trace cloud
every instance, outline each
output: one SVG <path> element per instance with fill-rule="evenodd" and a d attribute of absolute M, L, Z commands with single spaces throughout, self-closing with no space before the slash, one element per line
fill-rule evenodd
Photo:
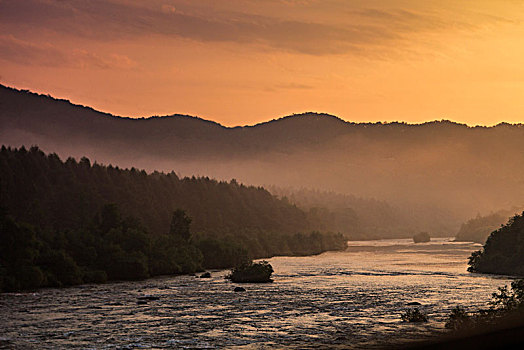
<path fill-rule="evenodd" d="M 458 15 L 451 13 L 445 13 L 445 11 L 440 13 L 436 12 L 428 11 L 424 13 L 403 9 L 394 9 L 384 10 L 376 9 L 365 9 L 351 12 L 352 14 L 387 25 L 391 29 L 399 33 L 406 32 L 420 32 L 444 30 L 449 29 L 474 30 L 478 28 L 476 24 L 462 20 L 457 19 Z"/>
<path fill-rule="evenodd" d="M 163 4 L 161 7 L 162 12 L 167 13 L 167 14 L 174 13 L 176 12 L 176 8 L 174 6 L 166 4 Z"/>
<path fill-rule="evenodd" d="M 115 54 L 103 56 L 83 50 L 78 49 L 70 51 L 65 51 L 54 46 L 48 43 L 37 44 L 18 39 L 12 35 L 0 35 L 0 59 L 26 65 L 37 65 L 49 67 L 67 67 L 82 68 L 93 67 L 103 69 L 126 69 L 134 67 L 136 64 L 126 56 Z"/>
<path fill-rule="evenodd" d="M 343 22 L 319 21 L 313 14 L 308 18 L 290 20 L 264 15 L 222 10 L 219 3 L 206 9 L 198 8 L 190 2 L 180 0 L 180 6 L 173 6 L 175 2 L 163 3 L 156 1 L 150 1 L 143 3 L 132 1 L 73 0 L 69 1 L 27 0 L 23 1 L 0 1 L 0 20 L 8 30 L 17 27 L 21 30 L 36 30 L 43 29 L 65 35 L 74 35 L 94 40 L 134 39 L 154 34 L 178 38 L 183 38 L 204 42 L 228 42 L 261 45 L 275 49 L 317 55 L 348 53 L 369 53 L 371 48 L 379 49 L 390 46 L 394 43 L 409 39 L 410 33 L 450 28 L 472 30 L 476 27 L 466 21 L 452 20 L 453 16 L 440 16 L 436 13 L 419 13 L 403 9 L 393 10 L 369 9 L 365 8 L 347 11 L 347 20 Z M 291 7 L 298 7 L 310 1 L 280 0 L 289 12 Z M 344 6 L 342 2 L 338 2 L 338 6 Z M 486 17 L 485 21 L 495 21 Z"/>
<path fill-rule="evenodd" d="M 68 58 L 62 51 L 49 44 L 36 45 L 22 40 L 20 40 L 11 35 L 4 36 L 0 36 L 0 58 L 5 60 L 23 64 L 30 64 L 36 62 L 43 66 L 62 66 L 68 63 Z"/>

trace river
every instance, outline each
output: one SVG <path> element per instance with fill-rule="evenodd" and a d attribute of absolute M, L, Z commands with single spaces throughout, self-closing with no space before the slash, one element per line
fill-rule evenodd
<path fill-rule="evenodd" d="M 274 268 L 274 284 L 245 284 L 246 292 L 233 292 L 236 285 L 223 278 L 228 271 L 213 271 L 210 279 L 187 276 L 164 277 L 135 282 L 119 282 L 100 285 L 86 285 L 61 289 L 43 289 L 33 293 L 8 293 L 0 295 L 0 348 L 34 349 L 78 348 L 83 349 L 136 349 L 197 348 L 204 349 L 227 348 L 249 349 L 286 348 L 320 348 L 337 345 L 353 348 L 368 348 L 402 340 L 416 339 L 443 331 L 446 316 L 454 306 L 461 305 L 471 310 L 485 307 L 495 289 L 510 282 L 509 278 L 467 273 L 467 256 L 479 248 L 478 244 L 453 242 L 449 239 L 436 239 L 429 243 L 415 244 L 406 239 L 351 242 L 345 252 L 328 252 L 317 256 L 299 257 L 277 257 L 269 259 Z M 419 308 L 428 314 L 430 322 L 420 325 L 402 323 L 400 316 L 411 302 L 420 302 Z M 160 298 L 139 306 L 137 297 L 154 296 Z"/>

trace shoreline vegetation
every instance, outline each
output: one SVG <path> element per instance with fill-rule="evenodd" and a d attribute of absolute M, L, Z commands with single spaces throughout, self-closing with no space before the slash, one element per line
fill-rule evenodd
<path fill-rule="evenodd" d="M 524 279 L 516 279 L 509 286 L 499 287 L 497 292 L 492 294 L 492 299 L 486 309 L 470 311 L 459 305 L 454 308 L 449 315 L 445 327 L 451 331 L 447 335 L 428 341 L 408 346 L 402 345 L 401 348 L 420 349 L 490 349 L 494 348 L 503 349 L 523 348 L 524 344 Z M 468 271 L 473 272 L 512 276 L 520 278 L 524 277 L 524 212 L 510 218 L 506 224 L 491 232 L 481 249 L 472 253 L 469 259 L 469 265 Z M 467 222 L 461 229 L 462 237 L 482 237 L 486 231 L 500 220 L 503 214 L 493 214 L 485 217 L 478 217 Z"/>
<path fill-rule="evenodd" d="M 506 275 L 524 277 L 524 212 L 520 215 L 515 215 L 504 225 L 490 234 L 482 248 L 471 255 L 468 262 L 469 266 L 468 271 L 474 272 Z"/>
<path fill-rule="evenodd" d="M 342 234 L 309 230 L 305 213 L 291 204 L 278 199 L 261 187 L 244 186 L 234 181 L 220 182 L 207 178 L 180 178 L 175 174 L 154 173 L 148 174 L 144 171 L 92 164 L 87 158 L 60 160 L 56 154 L 46 155 L 36 147 L 15 149 L 2 147 L 0 154 L 0 233 L 0 291 L 32 290 L 41 287 L 58 287 L 118 280 L 139 280 L 154 276 L 188 274 L 207 269 L 226 269 L 244 265 L 256 259 L 282 255 L 298 256 L 319 254 L 326 251 L 345 249 L 347 240 Z"/>
<path fill-rule="evenodd" d="M 230 274 L 225 277 L 230 280 L 234 283 L 269 283 L 274 281 L 271 278 L 271 276 L 274 271 L 271 265 L 266 261 L 259 262 L 248 262 L 238 266 L 232 269 Z"/>
<path fill-rule="evenodd" d="M 270 278 L 273 269 L 266 261 L 253 262 L 248 251 L 240 244 L 212 238 L 201 239 L 192 237 L 188 229 L 191 220 L 182 209 L 174 211 L 171 228 L 168 234 L 152 237 L 139 226 L 132 226 L 134 219 L 129 218 L 109 226 L 109 231 L 103 231 L 103 223 L 89 231 L 59 233 L 49 236 L 27 224 L 17 222 L 3 210 L 0 213 L 0 229 L 4 235 L 0 247 L 0 292 L 32 291 L 38 288 L 53 287 L 65 287 L 93 283 L 103 283 L 115 281 L 138 280 L 161 276 L 192 274 L 210 269 L 231 269 L 231 274 L 226 278 L 235 283 L 258 283 L 273 282 Z M 103 208 L 100 217 L 119 217 L 118 208 L 112 203 Z M 307 244 L 308 240 L 322 238 L 322 234 L 315 232 L 310 235 L 300 235 L 303 244 Z M 331 250 L 341 250 L 339 245 L 336 249 L 316 250 L 307 255 L 303 249 L 293 256 L 316 255 Z"/>
<path fill-rule="evenodd" d="M 510 286 L 499 287 L 497 292 L 493 293 L 487 309 L 469 311 L 459 305 L 452 310 L 448 317 L 445 327 L 449 332 L 429 340 L 407 344 L 400 344 L 392 348 L 423 349 L 458 349 L 462 350 L 469 349 L 520 349 L 524 344 L 524 279 L 512 281 Z"/>

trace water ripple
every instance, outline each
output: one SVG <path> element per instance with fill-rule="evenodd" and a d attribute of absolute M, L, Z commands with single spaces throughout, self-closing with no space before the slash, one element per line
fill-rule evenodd
<path fill-rule="evenodd" d="M 240 349 L 297 348 L 304 349 L 341 345 L 357 348 L 379 347 L 400 337 L 412 339 L 442 330 L 446 315 L 457 303 L 470 308 L 484 307 L 492 292 L 507 282 L 507 278 L 466 273 L 465 261 L 476 245 L 439 242 L 417 246 L 408 241 L 359 242 L 354 244 L 345 252 L 333 252 L 311 257 L 277 257 L 270 260 L 275 270 L 274 284 L 247 284 L 243 293 L 233 292 L 235 285 L 224 279 L 226 271 L 214 271 L 212 278 L 205 280 L 189 276 L 167 277 L 138 282 L 123 282 L 100 285 L 87 285 L 63 289 L 46 289 L 33 293 L 11 293 L 0 295 L 0 348 L 31 349 L 75 348 L 82 349 L 162 349 L 175 348 L 199 349 L 236 348 Z M 399 315 L 414 301 L 419 302 L 431 321 L 423 325 L 403 324 Z M 138 305 L 137 300 L 145 300 L 146 304 Z"/>

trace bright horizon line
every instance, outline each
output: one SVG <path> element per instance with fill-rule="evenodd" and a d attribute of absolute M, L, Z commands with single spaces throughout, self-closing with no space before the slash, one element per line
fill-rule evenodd
<path fill-rule="evenodd" d="M 411 122 L 399 120 L 352 121 L 344 118 L 338 115 L 327 112 L 312 111 L 294 112 L 290 114 L 283 113 L 279 114 L 280 116 L 251 124 L 237 125 L 230 125 L 207 117 L 185 113 L 176 113 L 160 115 L 152 115 L 142 116 L 118 114 L 111 112 L 102 110 L 80 102 L 76 102 L 66 97 L 58 97 L 45 92 L 14 86 L 10 86 L 1 82 L 0 85 L 6 88 L 16 90 L 20 92 L 27 92 L 38 96 L 49 97 L 55 100 L 67 102 L 73 106 L 90 109 L 96 112 L 118 118 L 138 120 L 144 120 L 158 118 L 166 118 L 179 116 L 199 119 L 208 122 L 214 123 L 222 127 L 231 129 L 245 127 L 252 127 L 295 116 L 299 116 L 311 114 L 333 117 L 343 122 L 351 124 L 404 124 L 412 126 L 417 126 L 431 123 L 442 122 L 450 122 L 459 125 L 463 125 L 469 128 L 484 127 L 495 127 L 499 125 L 504 124 L 515 126 L 519 126 L 524 125 L 524 123 L 513 123 L 505 121 L 501 121 L 491 124 L 477 124 L 473 125 L 457 120 L 445 118 L 428 120 L 421 122 Z"/>

